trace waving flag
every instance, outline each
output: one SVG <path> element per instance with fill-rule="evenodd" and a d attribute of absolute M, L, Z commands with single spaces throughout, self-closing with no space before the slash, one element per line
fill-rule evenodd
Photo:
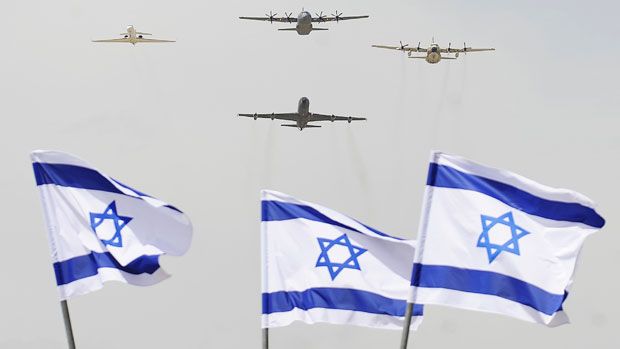
<path fill-rule="evenodd" d="M 572 281 L 577 258 L 586 237 L 604 226 L 605 221 L 594 209 L 594 202 L 582 195 L 572 191 L 548 187 L 511 172 L 483 166 L 463 158 L 436 152 L 432 154 L 427 183 L 419 242 L 419 252 L 416 256 L 412 281 L 412 299 L 414 303 L 443 305 L 502 314 L 528 321 L 554 326 L 569 322 L 562 307 Z"/>
<path fill-rule="evenodd" d="M 310 324 L 321 322 L 381 328 L 402 329 L 405 314 L 412 260 L 415 252 L 415 242 L 391 237 L 332 210 L 273 191 L 262 191 L 262 210 L 263 328 L 286 326 L 295 321 L 300 321 Z M 421 320 L 422 307 L 417 305 L 414 310 L 414 329 Z"/>
<path fill-rule="evenodd" d="M 135 190 L 100 172 L 74 156 L 65 153 L 49 151 L 35 151 L 31 155 L 35 177 L 44 209 L 57 285 L 63 300 L 100 289 L 106 281 L 114 280 L 141 286 L 151 285 L 169 277 L 159 266 L 159 256 L 163 254 L 182 255 L 189 249 L 192 236 L 191 222 L 181 211 L 157 199 Z"/>

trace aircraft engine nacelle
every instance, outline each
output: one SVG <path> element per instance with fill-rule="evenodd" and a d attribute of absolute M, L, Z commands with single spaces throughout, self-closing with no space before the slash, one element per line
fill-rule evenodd
<path fill-rule="evenodd" d="M 334 122 L 336 118 L 335 115 L 331 115 L 331 117 L 330 121 L 333 122 Z"/>
<path fill-rule="evenodd" d="M 275 118 L 275 113 L 272 113 L 271 118 L 272 122 Z"/>
<path fill-rule="evenodd" d="M 352 122 L 352 118 L 353 117 L 349 116 L 347 121 L 349 122 L 347 123 L 351 123 Z"/>
<path fill-rule="evenodd" d="M 459 56 L 459 52 L 456 52 L 455 54 L 455 58 L 458 58 Z"/>
<path fill-rule="evenodd" d="M 257 120 L 258 119 L 258 115 L 255 113 L 253 117 L 254 120 Z"/>
<path fill-rule="evenodd" d="M 138 38 L 142 39 L 143 37 L 143 35 L 138 35 Z"/>

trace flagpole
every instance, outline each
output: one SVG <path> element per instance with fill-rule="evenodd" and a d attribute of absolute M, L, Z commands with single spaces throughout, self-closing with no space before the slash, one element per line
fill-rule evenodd
<path fill-rule="evenodd" d="M 407 349 L 410 330 L 412 316 L 414 304 L 412 303 L 407 303 L 407 306 L 405 316 L 405 322 L 403 326 L 403 333 L 402 333 L 400 349 Z"/>
<path fill-rule="evenodd" d="M 65 328 L 68 344 L 68 348 L 70 349 L 74 349 L 76 348 L 74 338 L 71 322 L 68 306 L 68 304 L 66 300 L 62 300 L 61 303 L 62 312 Z"/>
<path fill-rule="evenodd" d="M 268 349 L 269 347 L 269 335 L 268 328 L 263 328 L 262 331 L 262 349 Z"/>

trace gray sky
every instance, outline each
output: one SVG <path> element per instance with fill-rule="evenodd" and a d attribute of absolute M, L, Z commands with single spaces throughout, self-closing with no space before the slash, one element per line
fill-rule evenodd
<path fill-rule="evenodd" d="M 597 202 L 608 226 L 586 242 L 572 292 L 565 306 L 574 324 L 554 329 L 493 315 L 440 307 L 427 307 L 425 321 L 413 336 L 414 348 L 463 346 L 481 348 L 566 347 L 611 348 L 617 341 L 620 285 L 616 265 L 620 256 L 618 178 L 620 88 L 617 1 L 493 1 L 489 0 L 383 1 L 150 1 L 0 1 L 0 28 L 3 35 L 0 57 L 0 153 L 3 163 L 0 181 L 0 210 L 3 223 L 0 300 L 0 348 L 65 348 L 65 340 L 39 200 L 28 158 L 30 150 L 44 148 L 71 152 L 128 184 L 180 207 L 191 217 L 195 227 L 194 245 L 185 257 L 163 257 L 164 266 L 174 277 L 148 289 L 111 282 L 102 290 L 70 302 L 78 345 L 82 348 L 251 348 L 260 344 L 259 189 L 271 188 L 336 209 L 392 235 L 415 238 L 430 149 L 440 149 L 519 173 L 549 185 L 579 190 Z M 297 324 L 272 331 L 272 348 L 397 348 L 401 333 L 343 326 Z M 240 15 L 261 15 L 270 10 L 299 12 L 304 5 L 307 10 L 371 15 L 371 19 L 330 25 L 330 30 L 305 37 L 275 30 L 281 26 L 237 20 Z M 310 97 L 312 112 L 367 116 L 367 123 L 327 125 L 302 132 L 265 120 L 237 119 L 236 112 L 293 112 L 300 96 Z M 496 46 L 497 52 L 476 54 L 436 65 L 406 59 L 402 54 L 370 48 L 370 44 L 428 43 L 433 36 L 441 45 Z M 114 36 L 129 25 L 179 42 L 168 45 L 138 45 L 93 44 L 89 40 Z"/>

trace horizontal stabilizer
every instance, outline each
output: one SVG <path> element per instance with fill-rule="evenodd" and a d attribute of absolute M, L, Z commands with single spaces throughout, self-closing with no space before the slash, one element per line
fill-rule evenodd
<path fill-rule="evenodd" d="M 296 124 L 281 124 L 281 126 L 286 127 L 293 127 L 298 128 L 298 125 Z"/>
<path fill-rule="evenodd" d="M 323 31 L 328 30 L 328 28 L 312 28 L 313 31 Z"/>
<path fill-rule="evenodd" d="M 295 31 L 298 29 L 294 28 L 281 28 L 277 30 L 281 31 Z"/>
<path fill-rule="evenodd" d="M 410 56 L 407 58 L 420 59 L 426 59 L 426 56 Z"/>

